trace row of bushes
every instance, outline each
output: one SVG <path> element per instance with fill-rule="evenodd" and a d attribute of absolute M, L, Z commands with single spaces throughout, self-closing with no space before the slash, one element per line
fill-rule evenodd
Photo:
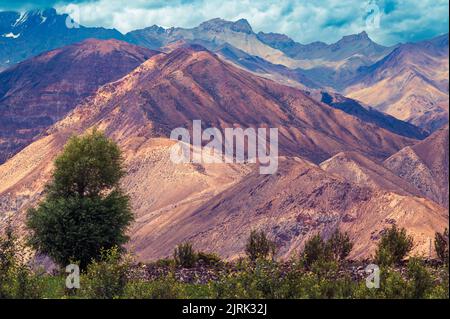
<path fill-rule="evenodd" d="M 334 233 L 326 240 L 317 235 L 309 239 L 300 257 L 291 260 L 289 270 L 283 270 L 280 264 L 274 260 L 275 244 L 262 232 L 253 231 L 247 242 L 246 248 L 247 258 L 239 261 L 234 268 L 239 270 L 232 272 L 221 272 L 218 279 L 204 284 L 188 284 L 177 281 L 173 272 L 176 267 L 186 268 L 203 265 L 221 268 L 223 263 L 218 256 L 195 251 L 189 243 L 180 244 L 174 251 L 173 259 L 159 261 L 160 266 L 174 266 L 166 277 L 151 281 L 134 280 L 129 275 L 133 261 L 118 248 L 102 251 L 98 260 L 93 260 L 81 274 L 81 288 L 69 290 L 65 288 L 65 273 L 55 277 L 34 272 L 25 264 L 19 254 L 22 249 L 9 228 L 4 238 L 0 240 L 0 298 L 153 298 L 358 298 L 448 298 L 448 231 L 436 235 L 435 245 L 438 256 L 444 261 L 444 266 L 437 269 L 428 268 L 421 258 L 410 258 L 405 270 L 405 274 L 401 274 L 396 267 L 409 252 L 412 246 L 412 240 L 404 230 L 394 226 L 383 233 L 374 260 L 381 266 L 380 289 L 368 289 L 364 281 L 358 282 L 345 271 L 345 260 L 353 246 L 348 236 L 338 231 Z"/>

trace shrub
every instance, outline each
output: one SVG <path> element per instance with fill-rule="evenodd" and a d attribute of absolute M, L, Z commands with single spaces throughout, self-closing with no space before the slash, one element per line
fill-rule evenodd
<path fill-rule="evenodd" d="M 21 299 L 39 299 L 42 295 L 42 278 L 32 272 L 28 266 L 22 264 L 17 267 L 15 272 L 14 281 L 14 298 Z"/>
<path fill-rule="evenodd" d="M 436 299 L 449 299 L 449 270 L 448 266 L 445 266 L 438 270 L 437 281 L 431 291 L 428 293 L 427 298 Z"/>
<path fill-rule="evenodd" d="M 302 255 L 302 261 L 305 267 L 309 270 L 317 262 L 316 269 L 320 265 L 324 265 L 328 262 L 334 262 L 337 266 L 350 254 L 353 245 L 347 233 L 342 233 L 337 229 L 332 235 L 328 241 L 324 241 L 320 235 L 318 234 L 312 237 L 306 242 Z"/>
<path fill-rule="evenodd" d="M 197 254 L 197 258 L 198 262 L 208 266 L 216 266 L 220 264 L 221 262 L 221 258 L 216 254 L 212 253 L 198 252 Z"/>
<path fill-rule="evenodd" d="M 335 261 L 339 262 L 345 260 L 351 251 L 353 247 L 353 243 L 351 242 L 349 237 L 347 233 L 342 233 L 338 230 L 336 230 L 326 244 L 326 249 L 331 258 Z"/>
<path fill-rule="evenodd" d="M 315 235 L 306 242 L 304 248 L 302 255 L 302 261 L 304 265 L 307 269 L 310 269 L 312 265 L 316 262 L 321 260 L 325 260 L 329 258 L 325 243 L 321 236 L 318 234 Z"/>
<path fill-rule="evenodd" d="M 422 260 L 417 258 L 410 258 L 407 268 L 407 276 L 409 280 L 408 285 L 409 297 L 411 298 L 418 299 L 425 298 L 427 294 L 431 291 L 434 285 L 433 280 L 431 276 L 425 266 Z"/>
<path fill-rule="evenodd" d="M 171 268 L 175 266 L 176 266 L 175 260 L 168 258 L 162 258 L 164 259 L 160 259 L 154 262 L 153 264 L 158 267 L 164 267 Z"/>
<path fill-rule="evenodd" d="M 119 184 L 121 178 L 124 174 L 121 152 L 116 144 L 95 130 L 83 137 L 72 137 L 66 145 L 63 152 L 55 161 L 55 169 L 52 180 L 47 187 L 46 196 L 37 208 L 28 210 L 27 221 L 27 226 L 31 230 L 30 243 L 36 250 L 50 257 L 62 267 L 67 266 L 72 259 L 80 261 L 80 266 L 83 270 L 91 260 L 99 257 L 101 249 L 107 249 L 124 244 L 127 239 L 125 232 L 133 217 L 129 207 L 128 197 L 122 193 Z"/>
<path fill-rule="evenodd" d="M 366 285 L 365 280 L 362 281 L 359 286 L 356 290 L 354 296 L 355 298 L 364 299 L 402 299 L 409 298 L 408 291 L 408 283 L 406 279 L 402 277 L 400 273 L 388 268 L 380 268 L 380 287 L 371 289 L 367 288 Z"/>
<path fill-rule="evenodd" d="M 191 244 L 187 242 L 179 245 L 175 248 L 174 252 L 174 256 L 175 264 L 178 266 L 185 268 L 190 268 L 194 267 L 197 260 L 197 256 Z"/>
<path fill-rule="evenodd" d="M 34 274 L 30 268 L 25 262 L 21 252 L 24 250 L 19 243 L 13 232 L 12 228 L 9 224 L 6 228 L 5 235 L 0 238 L 0 299 L 8 298 L 29 299 L 39 298 L 41 295 L 41 284 L 40 277 Z"/>
<path fill-rule="evenodd" d="M 241 299 L 282 298 L 282 291 L 281 289 L 283 282 L 280 270 L 275 262 L 266 260 L 261 258 L 254 261 L 251 268 L 247 260 L 247 267 L 243 267 L 239 272 L 231 273 L 225 273 L 220 276 L 219 280 L 210 283 L 211 298 L 228 299 Z"/>
<path fill-rule="evenodd" d="M 114 247 L 108 250 L 102 250 L 100 253 L 100 261 L 94 260 L 88 265 L 86 274 L 84 278 L 85 282 L 81 282 L 81 286 L 84 296 L 95 299 L 113 299 L 122 296 L 126 285 L 128 281 L 127 275 L 130 267 L 130 260 L 127 258 L 122 256 L 118 247 Z"/>
<path fill-rule="evenodd" d="M 271 254 L 274 258 L 275 252 L 275 243 L 270 240 L 266 235 L 264 231 L 259 231 L 253 230 L 248 238 L 246 246 L 245 251 L 248 257 L 251 261 L 255 261 L 258 259 L 267 259 Z"/>
<path fill-rule="evenodd" d="M 11 287 L 11 282 L 13 273 L 17 263 L 16 257 L 17 249 L 17 244 L 16 239 L 13 233 L 12 227 L 8 225 L 5 232 L 5 235 L 0 237 L 0 299 L 6 298 L 10 298 L 12 296 Z"/>
<path fill-rule="evenodd" d="M 437 232 L 435 235 L 435 250 L 439 259 L 446 265 L 448 265 L 449 261 L 449 235 L 447 227 L 442 234 Z"/>
<path fill-rule="evenodd" d="M 125 290 L 124 294 L 124 298 L 131 299 L 176 299 L 183 298 L 183 285 L 175 280 L 173 274 L 170 274 L 164 278 L 149 282 L 139 281 L 133 281 L 128 283 Z"/>
<path fill-rule="evenodd" d="M 412 237 L 408 236 L 404 228 L 398 229 L 396 225 L 393 225 L 390 229 L 386 229 L 383 234 L 380 241 L 376 252 L 375 259 L 378 265 L 388 266 L 394 264 L 399 264 L 407 255 L 411 250 L 413 246 L 413 241 Z"/>

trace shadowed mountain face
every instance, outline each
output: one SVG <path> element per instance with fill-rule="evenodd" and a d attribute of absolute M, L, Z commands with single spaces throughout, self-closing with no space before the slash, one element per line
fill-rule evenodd
<path fill-rule="evenodd" d="M 119 79 L 156 53 L 156 52 L 115 40 L 90 40 L 45 53 L 29 60 L 23 62 L 5 71 L 0 74 L 0 164 L 32 141 L 36 136 L 55 122 L 63 117 L 84 98 L 95 92 L 101 85 Z"/>
<path fill-rule="evenodd" d="M 382 60 L 371 66 L 360 70 L 361 75 L 354 79 L 352 85 L 346 89 L 347 95 L 362 102 L 399 119 L 407 121 L 431 132 L 446 124 L 448 120 L 448 110 L 449 106 L 448 87 L 449 66 L 448 57 L 448 33 L 429 41 L 402 45 L 397 48 Z"/>
<path fill-rule="evenodd" d="M 409 123 L 404 122 L 370 107 L 363 107 L 358 101 L 348 98 L 336 93 L 320 92 L 320 97 L 322 102 L 335 108 L 343 111 L 369 123 L 373 123 L 380 127 L 400 135 L 418 139 L 423 139 L 426 135 L 424 131 Z"/>
<path fill-rule="evenodd" d="M 6 68 L 28 58 L 53 49 L 81 41 L 89 38 L 106 39 L 123 39 L 123 35 L 115 29 L 95 28 L 89 28 L 81 26 L 75 27 L 72 20 L 66 14 L 60 15 L 53 9 L 29 11 L 22 14 L 15 12 L 0 12 L 0 68 Z"/>
<path fill-rule="evenodd" d="M 424 140 L 411 147 L 407 147 L 390 157 L 384 161 L 384 166 L 413 185 L 420 191 L 422 195 L 428 197 L 446 207 L 449 205 L 449 185 L 448 181 L 449 173 L 449 128 L 447 124 L 446 126 Z"/>

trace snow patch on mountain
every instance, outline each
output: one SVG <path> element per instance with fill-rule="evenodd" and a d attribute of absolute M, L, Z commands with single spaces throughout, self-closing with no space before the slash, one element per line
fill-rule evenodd
<path fill-rule="evenodd" d="M 21 34 L 20 33 L 18 34 L 17 35 L 11 32 L 10 33 L 4 34 L 1 36 L 7 38 L 11 38 L 15 39 L 19 38 Z"/>

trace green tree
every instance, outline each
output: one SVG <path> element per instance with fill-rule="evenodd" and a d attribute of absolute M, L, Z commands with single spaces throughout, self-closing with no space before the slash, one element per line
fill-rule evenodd
<path fill-rule="evenodd" d="M 302 260 L 306 268 L 310 268 L 315 263 L 319 261 L 325 261 L 329 259 L 329 255 L 326 246 L 325 242 L 320 235 L 321 234 L 316 234 L 308 240 L 305 244 L 304 249 L 302 255 Z"/>
<path fill-rule="evenodd" d="M 332 235 L 326 244 L 325 248 L 332 259 L 337 262 L 340 262 L 347 258 L 353 247 L 353 244 L 350 239 L 347 233 L 342 233 L 337 229 Z"/>
<path fill-rule="evenodd" d="M 317 263 L 317 266 L 324 265 L 323 266 L 335 264 L 337 267 L 348 256 L 354 246 L 347 233 L 341 233 L 338 228 L 327 241 L 324 241 L 321 236 L 317 234 L 309 239 L 306 243 L 302 255 L 302 260 L 306 268 L 311 269 L 313 265 Z"/>
<path fill-rule="evenodd" d="M 435 235 L 435 249 L 438 257 L 444 264 L 448 265 L 449 259 L 449 235 L 447 227 L 442 234 L 437 232 Z"/>
<path fill-rule="evenodd" d="M 260 258 L 265 259 L 272 255 L 274 258 L 275 250 L 275 243 L 268 238 L 264 231 L 253 230 L 248 238 L 245 251 L 250 260 L 255 261 Z"/>
<path fill-rule="evenodd" d="M 123 245 L 127 240 L 125 232 L 133 218 L 129 205 L 129 199 L 121 190 L 119 184 L 120 180 L 124 175 L 123 162 L 120 150 L 116 144 L 99 131 L 95 130 L 81 137 L 73 136 L 55 161 L 55 170 L 51 181 L 47 188 L 46 197 L 37 208 L 29 210 L 28 215 L 27 226 L 31 230 L 30 243 L 38 251 L 49 256 L 57 263 L 64 266 L 75 260 L 79 262 L 81 268 L 85 268 L 92 259 L 97 260 L 101 250 Z"/>
<path fill-rule="evenodd" d="M 407 235 L 406 230 L 403 228 L 399 229 L 395 224 L 390 229 L 386 229 L 382 235 L 380 242 L 379 242 L 375 257 L 376 262 L 380 265 L 387 266 L 394 264 L 399 264 L 407 255 L 411 250 L 413 246 L 413 238 Z"/>

